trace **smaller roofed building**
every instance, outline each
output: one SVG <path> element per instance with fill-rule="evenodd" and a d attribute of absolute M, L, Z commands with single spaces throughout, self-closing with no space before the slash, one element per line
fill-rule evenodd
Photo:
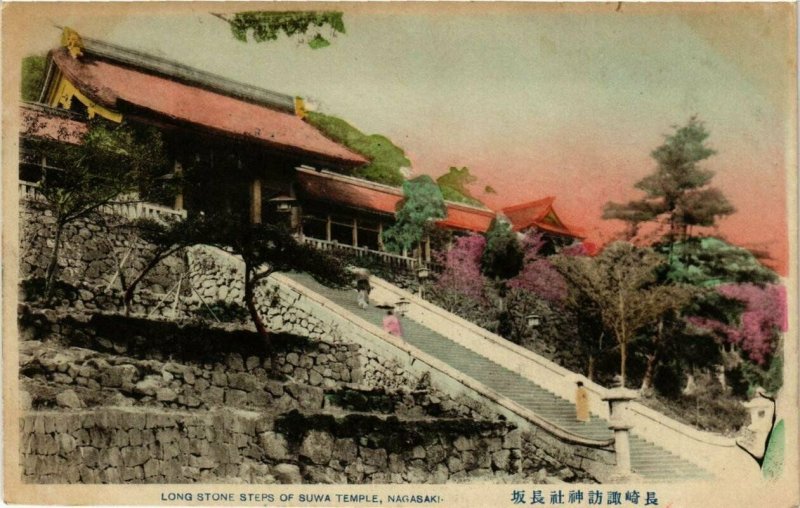
<path fill-rule="evenodd" d="M 541 232 L 546 241 L 544 254 L 551 254 L 560 248 L 568 245 L 577 240 L 582 240 L 585 236 L 573 227 L 568 225 L 560 219 L 553 206 L 556 197 L 549 196 L 545 198 L 503 208 L 499 212 L 506 217 L 511 225 L 513 231 L 524 234 L 532 231 Z"/>

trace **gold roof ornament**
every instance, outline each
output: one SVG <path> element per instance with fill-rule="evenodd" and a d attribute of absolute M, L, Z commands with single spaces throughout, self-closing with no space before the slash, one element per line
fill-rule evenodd
<path fill-rule="evenodd" d="M 65 27 L 62 32 L 61 42 L 62 46 L 67 48 L 71 56 L 75 59 L 83 55 L 84 44 L 79 34 L 74 30 L 68 27 Z"/>
<path fill-rule="evenodd" d="M 305 118 L 307 114 L 306 104 L 303 98 L 298 96 L 299 97 L 295 97 L 294 106 L 295 104 L 295 115 L 301 118 Z"/>

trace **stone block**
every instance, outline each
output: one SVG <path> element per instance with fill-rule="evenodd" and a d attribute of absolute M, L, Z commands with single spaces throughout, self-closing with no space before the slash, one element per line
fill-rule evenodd
<path fill-rule="evenodd" d="M 170 388 L 161 388 L 156 391 L 156 399 L 160 402 L 173 402 L 178 398 L 178 394 L 174 390 Z"/>
<path fill-rule="evenodd" d="M 307 466 L 305 469 L 305 473 L 310 483 L 327 484 L 343 484 L 347 483 L 347 477 L 345 473 L 326 466 Z"/>
<path fill-rule="evenodd" d="M 299 452 L 300 456 L 306 457 L 316 464 L 326 464 L 330 461 L 331 457 L 334 440 L 332 436 L 326 432 L 313 430 L 308 432 L 301 445 Z"/>
<path fill-rule="evenodd" d="M 516 448 L 521 448 L 522 444 L 522 431 L 519 429 L 514 429 L 507 433 L 503 441 L 503 448 L 509 449 Z"/>
<path fill-rule="evenodd" d="M 255 376 L 251 374 L 242 372 L 228 374 L 228 387 L 249 392 L 255 391 L 263 389 L 263 383 L 259 382 Z"/>
<path fill-rule="evenodd" d="M 375 449 L 364 447 L 360 447 L 359 453 L 365 465 L 369 465 L 377 467 L 380 470 L 386 470 L 388 457 L 385 449 Z"/>
<path fill-rule="evenodd" d="M 299 467 L 294 464 L 283 463 L 273 467 L 273 474 L 280 484 L 298 484 L 302 483 L 302 478 Z"/>
<path fill-rule="evenodd" d="M 510 463 L 510 457 L 511 453 L 508 449 L 504 449 L 493 453 L 492 456 L 492 462 L 495 468 L 499 470 L 506 471 L 508 470 Z"/>
<path fill-rule="evenodd" d="M 464 465 L 459 457 L 452 456 L 448 458 L 447 463 L 448 470 L 452 473 L 455 473 L 464 469 Z"/>
<path fill-rule="evenodd" d="M 56 402 L 60 408 L 61 407 L 71 409 L 76 409 L 84 407 L 82 400 L 78 396 L 75 391 L 71 390 L 66 390 L 56 395 Z"/>
<path fill-rule="evenodd" d="M 288 444 L 284 435 L 273 432 L 264 432 L 259 435 L 259 443 L 267 457 L 274 460 L 285 460 L 289 458 Z"/>
<path fill-rule="evenodd" d="M 189 455 L 189 466 L 193 468 L 200 470 L 205 469 L 212 469 L 217 466 L 217 462 L 210 458 L 211 457 L 203 456 Z"/>
<path fill-rule="evenodd" d="M 472 439 L 464 436 L 459 436 L 454 440 L 453 444 L 456 450 L 460 451 L 473 450 L 475 447 L 474 443 Z"/>
<path fill-rule="evenodd" d="M 358 455 L 358 447 L 352 439 L 336 439 L 333 451 L 333 458 L 339 460 L 345 464 L 351 463 L 355 461 Z"/>
<path fill-rule="evenodd" d="M 243 407 L 246 405 L 247 397 L 247 392 L 241 390 L 233 389 L 229 389 L 225 391 L 225 405 L 233 407 Z"/>

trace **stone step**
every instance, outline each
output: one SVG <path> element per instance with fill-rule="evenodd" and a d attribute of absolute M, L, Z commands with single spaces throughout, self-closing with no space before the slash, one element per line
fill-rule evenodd
<path fill-rule="evenodd" d="M 589 423 L 576 422 L 574 404 L 473 351 L 403 316 L 401 323 L 404 329 L 405 341 L 456 369 L 555 424 L 580 436 L 595 439 L 609 439 L 613 434 L 608 428 L 608 422 L 593 416 Z M 660 481 L 709 478 L 709 474 L 696 466 L 637 436 L 634 430 L 631 434 L 631 454 L 632 468 L 647 479 Z M 381 326 L 385 312 L 372 306 L 365 310 L 358 308 L 355 290 L 336 290 L 323 286 L 305 274 L 290 273 L 291 278 L 373 324 Z"/>

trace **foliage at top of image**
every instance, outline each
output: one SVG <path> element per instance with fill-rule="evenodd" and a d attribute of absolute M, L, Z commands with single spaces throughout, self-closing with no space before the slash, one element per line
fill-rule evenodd
<path fill-rule="evenodd" d="M 367 135 L 340 118 L 316 112 L 308 112 L 306 120 L 328 137 L 365 156 L 370 161 L 367 165 L 354 169 L 351 175 L 371 181 L 393 186 L 401 186 L 405 179 L 400 169 L 411 167 L 411 162 L 406 156 L 403 150 L 386 137 L 378 134 Z"/>
<path fill-rule="evenodd" d="M 444 199 L 476 206 L 483 206 L 483 203 L 472 195 L 468 189 L 467 186 L 477 181 L 477 177 L 471 174 L 468 167 L 456 168 L 458 167 L 450 167 L 447 173 L 437 178 L 436 181 L 442 191 Z"/>
<path fill-rule="evenodd" d="M 330 37 L 335 37 L 337 33 L 346 33 L 342 12 L 332 11 L 246 11 L 231 15 L 215 14 L 228 23 L 235 38 L 243 42 L 247 42 L 251 39 L 257 43 L 277 40 L 281 32 L 288 37 L 305 36 L 311 31 L 329 27 Z M 330 41 L 318 31 L 307 42 L 312 49 L 319 49 L 330 45 Z"/>
<path fill-rule="evenodd" d="M 434 228 L 434 220 L 446 218 L 446 209 L 441 191 L 432 178 L 426 175 L 422 175 L 403 183 L 404 199 L 400 208 L 397 212 L 395 224 L 384 231 L 383 236 L 387 249 L 394 252 L 399 252 L 405 249 L 410 250 L 418 243 Z"/>
<path fill-rule="evenodd" d="M 41 90 L 43 84 L 46 64 L 46 57 L 41 55 L 31 55 L 23 58 L 21 67 L 21 96 L 22 100 L 32 102 L 38 101 Z"/>
<path fill-rule="evenodd" d="M 657 170 L 636 183 L 635 187 L 645 192 L 645 198 L 622 204 L 610 202 L 605 205 L 603 218 L 623 220 L 630 225 L 632 237 L 641 223 L 656 221 L 661 217 L 665 218 L 670 229 L 666 235 L 672 242 L 687 239 L 691 227 L 696 226 L 706 227 L 714 225 L 717 218 L 733 214 L 735 209 L 719 189 L 708 186 L 715 172 L 703 168 L 698 165 L 717 152 L 705 145 L 709 134 L 702 121 L 693 116 L 683 127 L 674 126 L 674 133 L 665 136 L 665 142 L 650 153 L 657 164 Z"/>

